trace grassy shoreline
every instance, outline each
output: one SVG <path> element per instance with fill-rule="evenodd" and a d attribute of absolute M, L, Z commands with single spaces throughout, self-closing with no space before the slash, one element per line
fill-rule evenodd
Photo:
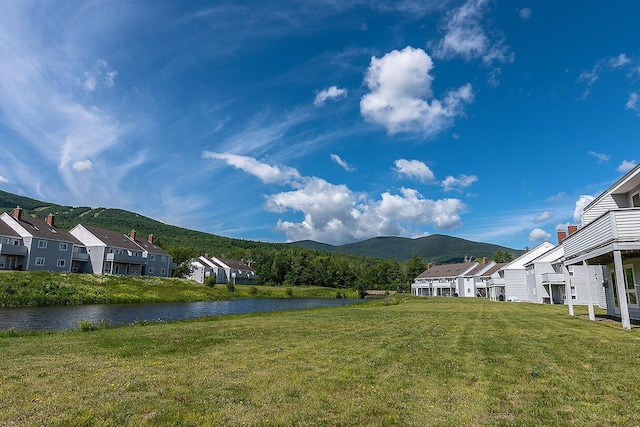
<path fill-rule="evenodd" d="M 63 305 L 136 303 L 175 302 L 212 301 L 240 298 L 306 298 L 310 297 L 331 298 L 341 297 L 356 298 L 358 293 L 354 290 L 303 286 L 290 288 L 269 286 L 235 285 L 235 291 L 230 293 L 225 284 L 219 284 L 214 287 L 208 287 L 189 280 L 174 278 L 168 278 L 97 275 L 86 275 L 57 273 L 39 271 L 35 272 L 0 272 L 0 307 L 40 306 Z"/>
<path fill-rule="evenodd" d="M 140 325 L 86 332 L 79 331 L 0 338 L 0 425 L 106 425 L 157 426 L 173 425 L 326 426 L 349 425 L 369 426 L 594 425 L 638 425 L 640 421 L 640 373 L 636 368 L 640 345 L 640 328 L 626 331 L 605 322 L 591 322 L 568 316 L 566 307 L 491 302 L 477 299 L 395 297 L 393 305 L 381 300 L 368 304 L 162 324 Z M 586 308 L 577 307 L 578 314 L 586 314 Z"/>

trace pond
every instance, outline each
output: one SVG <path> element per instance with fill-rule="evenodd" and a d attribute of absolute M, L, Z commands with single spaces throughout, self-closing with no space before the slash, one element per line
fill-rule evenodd
<path fill-rule="evenodd" d="M 140 322 L 158 322 L 191 319 L 213 316 L 264 312 L 346 305 L 361 301 L 357 299 L 293 298 L 291 299 L 239 299 L 235 300 L 180 303 L 126 304 L 37 307 L 0 308 L 0 331 L 12 328 L 18 331 L 41 330 L 68 330 L 77 328 L 80 321 L 88 321 L 94 323 L 104 321 L 113 326 L 129 324 Z"/>

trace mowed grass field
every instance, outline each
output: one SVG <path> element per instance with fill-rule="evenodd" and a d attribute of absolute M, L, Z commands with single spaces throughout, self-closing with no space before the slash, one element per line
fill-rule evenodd
<path fill-rule="evenodd" d="M 534 425 L 623 426 L 640 425 L 640 328 L 624 332 L 618 323 L 598 322 L 568 316 L 566 307 L 520 303 L 495 303 L 479 299 L 447 298 L 420 299 L 400 296 L 388 302 L 378 301 L 353 306 L 228 317 L 200 321 L 141 325 L 92 331 L 0 337 L 0 425 L 67 426 L 220 426 L 430 426 Z M 577 313 L 586 315 L 586 308 L 578 306 Z"/>

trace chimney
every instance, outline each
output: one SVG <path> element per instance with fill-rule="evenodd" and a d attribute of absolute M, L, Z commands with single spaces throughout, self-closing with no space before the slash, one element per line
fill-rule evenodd
<path fill-rule="evenodd" d="M 558 244 L 562 244 L 562 243 L 567 236 L 567 232 L 559 230 L 557 233 Z"/>
<path fill-rule="evenodd" d="M 53 214 L 51 213 L 50 212 L 47 216 L 45 221 L 52 227 L 55 227 L 54 222 L 55 218 Z"/>
<path fill-rule="evenodd" d="M 22 210 L 23 209 L 18 206 L 13 210 L 13 217 L 17 220 L 21 220 Z"/>
<path fill-rule="evenodd" d="M 153 244 L 154 237 L 153 234 L 149 234 L 148 237 L 148 239 L 147 239 L 149 243 Z"/>
<path fill-rule="evenodd" d="M 132 229 L 129 234 L 129 237 L 133 240 L 135 240 L 136 236 L 136 231 L 133 229 Z"/>
<path fill-rule="evenodd" d="M 486 265 L 488 263 L 488 259 L 487 257 L 483 257 L 482 262 L 483 265 Z"/>
<path fill-rule="evenodd" d="M 570 236 L 575 233 L 578 229 L 577 225 L 568 225 L 568 236 Z"/>

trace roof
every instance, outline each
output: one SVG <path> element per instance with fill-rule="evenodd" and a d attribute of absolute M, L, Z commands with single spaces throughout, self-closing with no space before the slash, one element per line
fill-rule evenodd
<path fill-rule="evenodd" d="M 503 266 L 502 270 L 520 269 L 524 269 L 524 267 L 527 263 L 545 253 L 556 246 L 548 242 L 544 242 L 536 247 L 530 250 L 514 260 Z"/>
<path fill-rule="evenodd" d="M 218 260 L 223 263 L 227 266 L 233 269 L 239 270 L 250 271 L 254 271 L 253 269 L 242 261 L 228 259 L 220 257 L 212 257 L 211 261 L 216 262 L 216 260 Z M 223 267 L 225 266 L 220 266 Z"/>
<path fill-rule="evenodd" d="M 637 181 L 632 181 L 633 178 L 640 173 L 640 163 L 624 175 L 606 190 L 598 196 L 584 208 L 585 211 L 600 201 L 601 199 L 609 194 L 625 193 L 631 190 L 637 186 Z"/>
<path fill-rule="evenodd" d="M 7 236 L 16 237 L 20 237 L 20 235 L 16 232 L 3 221 L 0 221 L 0 235 Z"/>
<path fill-rule="evenodd" d="M 544 262 L 554 263 L 561 259 L 564 255 L 564 248 L 561 244 L 555 247 L 542 254 L 525 264 L 525 267 L 535 263 Z"/>
<path fill-rule="evenodd" d="M 97 238 L 107 246 L 139 251 L 143 249 L 137 245 L 127 236 L 121 232 L 90 226 L 82 226 Z"/>
<path fill-rule="evenodd" d="M 417 278 L 428 278 L 451 277 L 457 277 L 462 275 L 475 268 L 479 264 L 475 262 L 470 262 L 466 263 L 448 264 L 436 265 L 420 274 Z"/>
<path fill-rule="evenodd" d="M 497 263 L 487 270 L 483 272 L 482 271 L 481 277 L 489 277 L 504 267 L 507 263 Z"/>
<path fill-rule="evenodd" d="M 83 244 L 68 232 L 57 228 L 57 227 L 49 225 L 45 220 L 22 214 L 19 220 L 9 213 L 5 215 L 17 223 L 29 234 L 37 238 L 66 242 L 70 242 L 74 244 L 82 245 Z"/>
<path fill-rule="evenodd" d="M 165 256 L 171 256 L 170 254 L 160 247 L 154 243 L 150 242 L 147 240 L 134 239 L 135 243 L 143 249 L 149 253 L 153 254 L 157 254 Z"/>

